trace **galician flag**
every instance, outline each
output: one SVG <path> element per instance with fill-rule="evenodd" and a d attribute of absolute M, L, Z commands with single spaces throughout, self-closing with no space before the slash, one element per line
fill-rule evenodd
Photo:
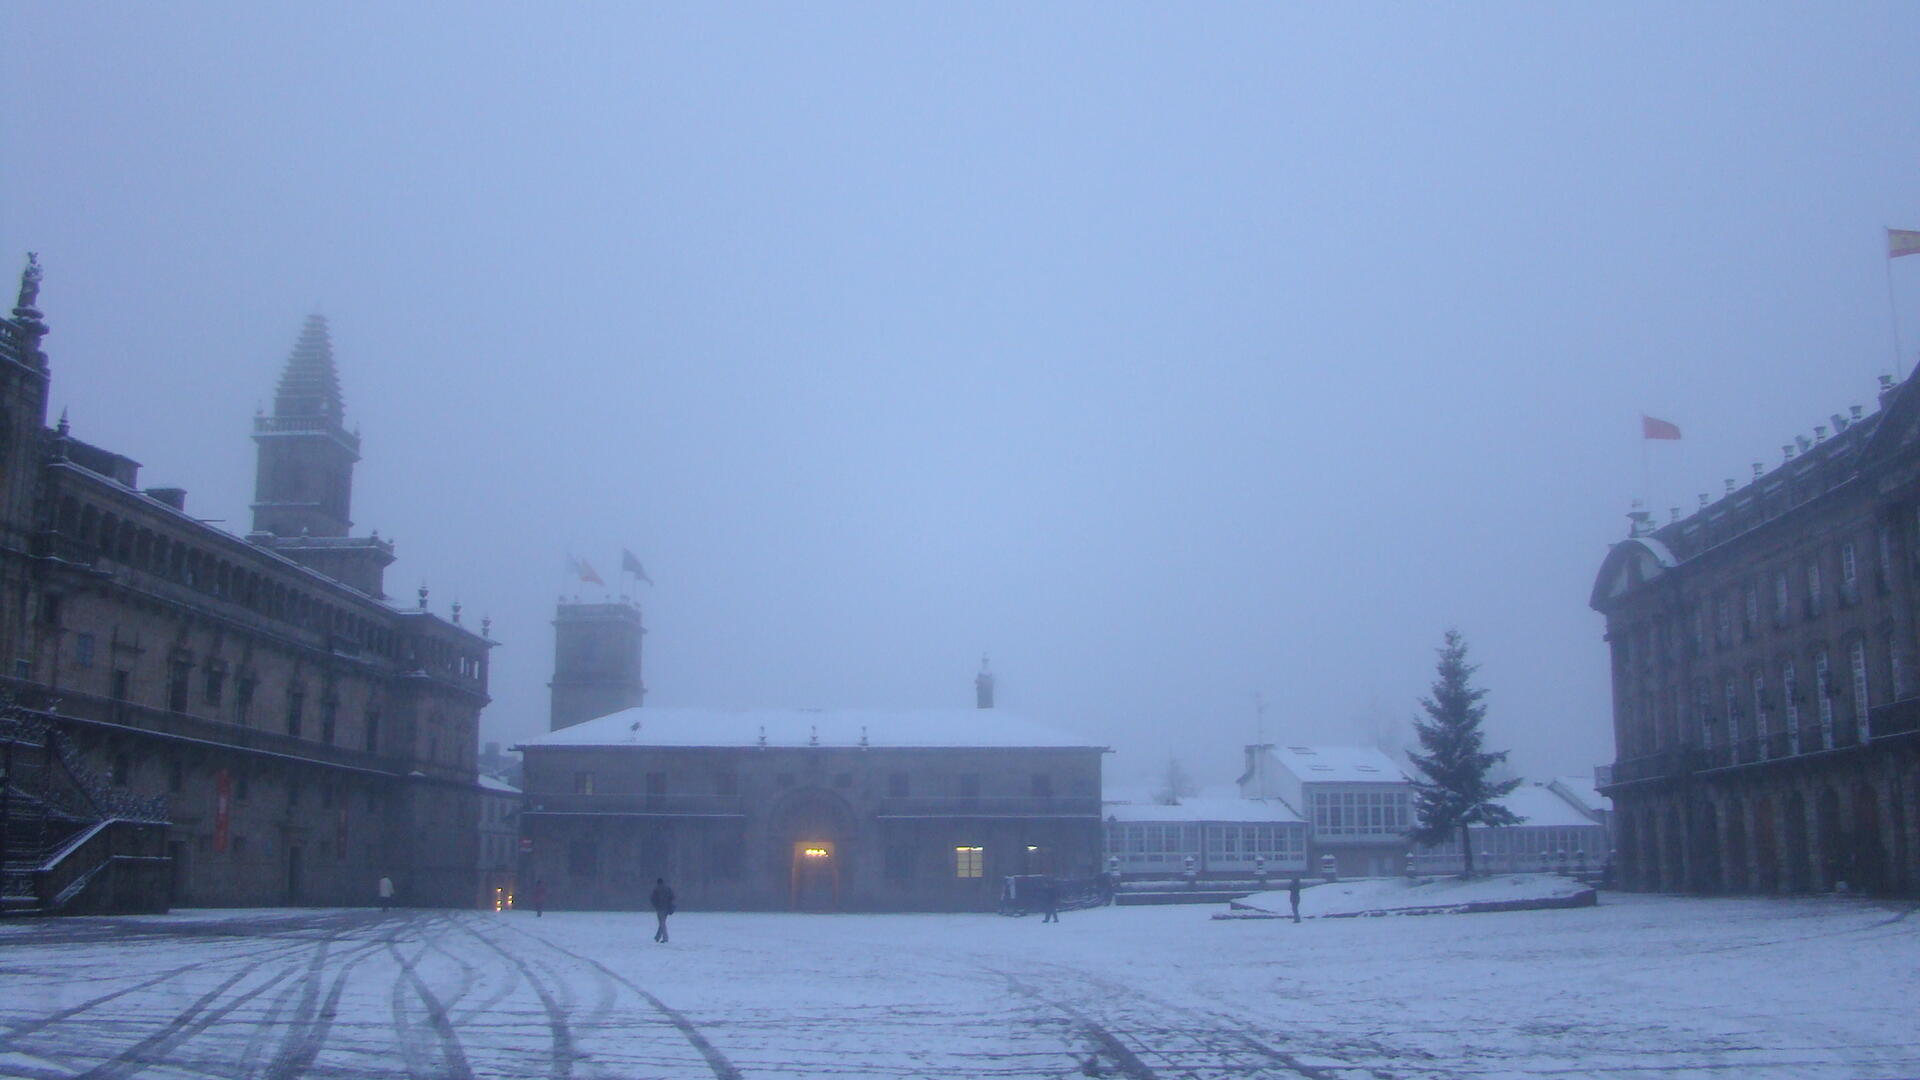
<path fill-rule="evenodd" d="M 1887 230 L 1888 238 L 1888 258 L 1897 258 L 1902 256 L 1920 254 L 1920 231 L 1892 229 Z"/>
<path fill-rule="evenodd" d="M 1678 426 L 1670 422 L 1642 414 L 1643 438 L 1661 440 L 1678 440 L 1683 437 Z"/>

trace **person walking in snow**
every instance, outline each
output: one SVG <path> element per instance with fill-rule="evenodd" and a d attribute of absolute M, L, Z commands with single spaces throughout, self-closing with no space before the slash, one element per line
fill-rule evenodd
<path fill-rule="evenodd" d="M 675 900 L 673 890 L 665 883 L 664 878 L 657 878 L 655 886 L 650 895 L 650 901 L 657 918 L 657 929 L 653 940 L 660 943 L 668 943 L 667 918 L 675 912 Z"/>
<path fill-rule="evenodd" d="M 1050 878 L 1041 880 L 1040 887 L 1040 900 L 1044 915 L 1043 922 L 1059 923 L 1059 905 L 1060 891 L 1057 883 Z"/>
<path fill-rule="evenodd" d="M 1301 920 L 1300 912 L 1301 888 L 1301 880 L 1296 877 L 1291 880 L 1288 892 L 1293 921 L 1298 924 Z"/>
<path fill-rule="evenodd" d="M 390 877 L 384 875 L 377 881 L 377 893 L 382 911 L 386 912 L 390 909 L 395 893 L 393 882 Z"/>
<path fill-rule="evenodd" d="M 536 918 L 542 918 L 547 901 L 547 890 L 543 879 L 537 879 L 530 893 L 530 899 L 536 913 Z"/>

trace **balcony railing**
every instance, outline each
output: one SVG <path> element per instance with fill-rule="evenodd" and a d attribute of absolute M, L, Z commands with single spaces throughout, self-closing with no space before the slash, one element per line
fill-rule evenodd
<path fill-rule="evenodd" d="M 985 796 L 977 797 L 955 796 L 890 797 L 880 802 L 879 817 L 962 816 L 976 817 L 1082 816 L 1099 817 L 1100 799 L 1090 796 Z"/>
<path fill-rule="evenodd" d="M 541 813 L 684 816 L 701 817 L 738 817 L 744 814 L 744 801 L 736 795 L 667 794 L 663 793 L 543 793 L 528 795 L 528 813 Z"/>
<path fill-rule="evenodd" d="M 1827 752 L 1853 749 L 1920 731 L 1920 696 L 1871 708 L 1867 733 L 1852 717 L 1838 718 L 1830 725 L 1811 725 L 1796 733 L 1776 732 L 1708 746 L 1684 746 L 1598 767 L 1595 780 L 1603 787 L 1653 780 L 1676 779 L 1698 771 L 1753 765 Z"/>
<path fill-rule="evenodd" d="M 41 685 L 8 678 L 0 680 L 0 687 L 10 691 L 21 704 L 34 708 L 50 708 L 61 716 L 143 730 L 161 734 L 379 772 L 404 773 L 409 767 L 406 759 L 387 757 L 342 745 L 336 745 L 223 720 L 218 720 L 65 689 L 53 693 Z"/>

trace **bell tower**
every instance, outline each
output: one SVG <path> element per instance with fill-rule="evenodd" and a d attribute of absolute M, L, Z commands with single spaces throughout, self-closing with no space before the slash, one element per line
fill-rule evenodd
<path fill-rule="evenodd" d="M 359 460 L 360 439 L 343 428 L 344 407 L 326 318 L 317 314 L 309 316 L 280 378 L 271 415 L 256 416 L 253 438 L 258 446 L 253 531 L 283 537 L 346 537 L 351 527 L 350 510 L 353 467 Z"/>
<path fill-rule="evenodd" d="M 316 313 L 308 318 L 280 377 L 271 415 L 256 415 L 253 438 L 257 445 L 256 490 L 249 541 L 275 551 L 374 597 L 383 597 L 383 570 L 394 561 L 393 544 L 375 533 L 369 537 L 349 536 L 353 469 L 360 457 L 360 437 L 343 428 L 344 407 L 326 318 Z"/>
<path fill-rule="evenodd" d="M 550 731 L 559 729 L 643 704 L 646 689 L 642 677 L 642 638 L 646 632 L 638 605 L 626 600 L 604 603 L 563 602 L 556 609 L 554 673 L 551 688 Z"/>

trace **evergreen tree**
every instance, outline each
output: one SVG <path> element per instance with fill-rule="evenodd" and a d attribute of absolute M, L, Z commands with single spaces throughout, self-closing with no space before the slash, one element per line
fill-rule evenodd
<path fill-rule="evenodd" d="M 1466 662 L 1467 645 L 1457 629 L 1447 631 L 1430 696 L 1420 700 L 1428 719 L 1415 721 L 1415 730 L 1424 753 L 1409 753 L 1409 760 L 1426 778 L 1414 780 L 1416 824 L 1411 837 L 1420 844 L 1441 844 L 1457 830 L 1464 858 L 1464 877 L 1473 875 L 1469 825 L 1496 826 L 1517 824 L 1521 819 L 1495 801 L 1515 789 L 1521 780 L 1492 781 L 1488 770 L 1506 759 L 1508 753 L 1482 751 L 1485 689 L 1472 687 L 1471 678 L 1478 666 Z"/>

